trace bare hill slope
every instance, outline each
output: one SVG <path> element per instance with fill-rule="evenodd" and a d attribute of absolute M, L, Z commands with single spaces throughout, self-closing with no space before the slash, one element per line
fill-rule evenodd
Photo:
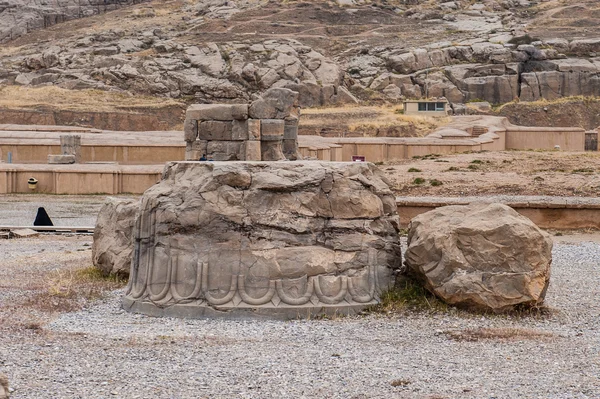
<path fill-rule="evenodd" d="M 574 96 L 596 96 L 600 91 L 600 4 L 596 1 L 561 1 L 493 0 L 477 1 L 390 0 L 284 1 L 252 0 L 171 0 L 167 1 L 114 1 L 114 11 L 68 21 L 24 34 L 0 47 L 0 83 L 33 87 L 52 85 L 69 90 L 88 89 L 110 90 L 190 101 L 213 102 L 243 101 L 270 87 L 288 87 L 300 92 L 302 106 L 324 106 L 357 102 L 361 100 L 397 102 L 405 98 L 447 97 L 459 112 L 468 101 L 483 100 L 498 104 L 518 99 L 526 101 Z M 11 7 L 13 13 L 25 12 L 25 6 Z M 116 7 L 126 3 L 140 3 L 124 7 Z M 51 9 L 55 2 L 45 2 Z"/>

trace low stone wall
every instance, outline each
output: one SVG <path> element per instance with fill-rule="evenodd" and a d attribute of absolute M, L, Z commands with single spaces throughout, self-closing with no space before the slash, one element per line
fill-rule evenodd
<path fill-rule="evenodd" d="M 559 146 L 562 151 L 585 151 L 585 130 L 581 128 L 526 127 L 518 126 L 513 126 L 506 129 L 506 141 L 505 148 L 516 150 L 529 150 L 533 149 L 544 150 L 552 150 Z"/>
<path fill-rule="evenodd" d="M 147 166 L 93 165 L 28 165 L 0 164 L 0 194 L 21 193 L 76 194 L 122 194 L 127 193 L 140 194 L 161 179 L 163 165 Z M 38 180 L 35 190 L 29 189 L 28 180 L 32 177 Z"/>
<path fill-rule="evenodd" d="M 454 205 L 464 205 L 477 201 L 499 202 L 509 206 L 530 219 L 541 228 L 550 229 L 584 229 L 589 228 L 600 229 L 600 198 L 558 197 L 534 196 L 494 196 L 490 197 L 466 197 L 462 198 L 424 197 L 397 197 L 396 200 L 402 228 L 406 228 L 412 218 L 441 206 Z"/>

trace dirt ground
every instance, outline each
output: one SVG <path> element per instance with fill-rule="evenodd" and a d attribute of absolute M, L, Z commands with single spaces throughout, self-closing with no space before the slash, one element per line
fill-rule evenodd
<path fill-rule="evenodd" d="M 380 166 L 390 180 L 392 189 L 397 196 L 446 196 L 525 195 L 571 196 L 594 197 L 600 195 L 600 153 L 594 152 L 518 151 L 501 151 L 499 152 L 483 152 L 416 158 L 395 162 L 386 162 Z"/>

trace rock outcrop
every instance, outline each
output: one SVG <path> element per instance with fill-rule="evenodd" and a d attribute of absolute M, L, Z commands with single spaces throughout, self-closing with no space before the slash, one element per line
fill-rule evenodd
<path fill-rule="evenodd" d="M 295 318 L 324 313 L 349 313 L 378 302 L 378 294 L 393 283 L 392 275 L 401 265 L 398 219 L 394 197 L 381 173 L 374 165 L 366 163 L 288 162 L 180 162 L 167 164 L 162 181 L 145 192 L 134 230 L 135 244 L 130 280 L 124 303 L 126 309 L 147 314 L 186 317 L 200 317 L 206 315 L 263 315 L 272 317 Z"/>
<path fill-rule="evenodd" d="M 600 88 L 600 40 L 597 33 L 586 29 L 586 38 L 530 37 L 523 28 L 537 11 L 534 2 L 513 0 L 480 2 L 460 1 L 442 2 L 390 1 L 383 5 L 360 1 L 286 3 L 251 0 L 213 0 L 169 6 L 151 3 L 146 7 L 136 6 L 118 16 L 127 27 L 106 29 L 100 24 L 47 43 L 36 41 L 3 55 L 0 67 L 0 83 L 33 86 L 55 85 L 70 89 L 90 88 L 180 98 L 200 103 L 248 102 L 254 94 L 273 88 L 288 88 L 299 93 L 299 104 L 303 107 L 356 103 L 359 99 L 400 101 L 406 98 L 445 97 L 454 105 L 482 99 L 495 105 L 517 99 L 526 100 L 596 94 Z M 0 4 L 0 37 L 16 37 L 29 30 L 73 17 L 98 13 L 140 1 L 134 0 L 99 1 L 95 0 L 36 1 L 36 6 L 27 7 L 22 0 L 10 0 Z M 584 12 L 597 19 L 597 10 L 589 4 Z M 415 28 L 414 37 L 409 37 L 404 30 Z M 278 22 L 264 17 L 277 14 Z M 172 19 L 162 19 L 163 14 L 173 15 Z M 587 27 L 598 25 L 593 18 Z M 569 7 L 559 12 L 568 16 Z"/>
<path fill-rule="evenodd" d="M 409 273 L 423 281 L 426 288 L 448 304 L 497 312 L 509 310 L 518 305 L 536 305 L 543 301 L 550 278 L 550 273 L 552 242 L 549 236 L 529 220 L 506 205 L 496 204 L 476 203 L 464 206 L 445 206 L 415 217 L 409 225 L 408 246 L 405 257 Z"/>
<path fill-rule="evenodd" d="M 8 378 L 4 375 L 0 373 L 0 399 L 8 399 L 10 395 L 8 382 Z"/>
<path fill-rule="evenodd" d="M 4 0 L 0 5 L 0 42 L 4 42 L 18 38 L 32 31 L 49 27 L 65 21 L 99 14 L 117 9 L 121 7 L 139 3 L 148 0 L 38 0 L 34 1 L 14 0 Z"/>
<path fill-rule="evenodd" d="M 133 230 L 136 213 L 139 207 L 139 201 L 131 199 L 112 198 L 108 198 L 106 202 L 101 209 L 98 215 L 94 233 L 94 237 L 92 249 L 92 258 L 94 266 L 101 270 L 106 275 L 115 274 L 127 276 L 130 270 L 133 247 Z"/>

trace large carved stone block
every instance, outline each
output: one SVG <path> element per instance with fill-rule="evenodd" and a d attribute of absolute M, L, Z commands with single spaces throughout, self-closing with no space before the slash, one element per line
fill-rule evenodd
<path fill-rule="evenodd" d="M 278 141 L 282 140 L 284 136 L 285 124 L 284 120 L 274 119 L 262 119 L 261 122 L 261 141 Z"/>
<path fill-rule="evenodd" d="M 184 140 L 187 142 L 192 142 L 197 138 L 198 134 L 198 124 L 197 120 L 186 117 L 185 121 L 184 122 Z"/>
<path fill-rule="evenodd" d="M 248 104 L 194 104 L 187 109 L 186 118 L 197 120 L 213 120 L 220 121 L 243 120 L 248 118 Z"/>
<path fill-rule="evenodd" d="M 232 163 L 207 162 L 180 162 L 167 164 L 161 182 L 151 188 L 143 195 L 134 230 L 134 251 L 129 285 L 123 303 L 127 310 L 160 316 L 195 317 L 226 315 L 240 317 L 259 315 L 281 318 L 295 318 L 327 313 L 351 313 L 378 302 L 380 293 L 392 284 L 394 271 L 401 266 L 398 219 L 394 196 L 380 171 L 370 163 L 299 162 L 293 163 L 240 162 Z"/>
<path fill-rule="evenodd" d="M 261 139 L 261 120 L 259 119 L 248 119 L 248 139 L 251 141 L 260 141 Z"/>
<path fill-rule="evenodd" d="M 277 141 L 261 141 L 261 156 L 263 161 L 281 161 L 286 159 L 286 158 L 283 152 L 282 140 Z"/>
<path fill-rule="evenodd" d="M 204 121 L 198 123 L 198 136 L 200 140 L 224 140 L 228 141 L 233 139 L 233 121 L 220 121 L 212 120 L 210 121 Z"/>

